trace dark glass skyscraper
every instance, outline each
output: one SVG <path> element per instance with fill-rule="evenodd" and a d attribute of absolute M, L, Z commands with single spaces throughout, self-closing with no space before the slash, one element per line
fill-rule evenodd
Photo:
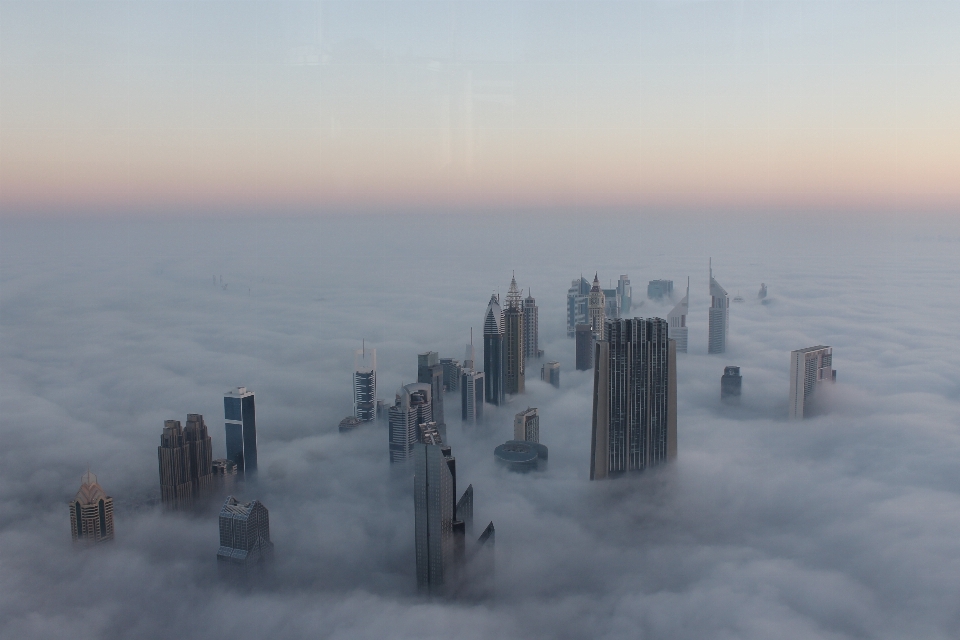
<path fill-rule="evenodd" d="M 588 324 L 578 324 L 576 327 L 576 370 L 589 370 L 593 368 L 595 339 L 592 327 Z"/>
<path fill-rule="evenodd" d="M 657 318 L 651 319 L 634 318 L 606 321 L 604 339 L 595 344 L 596 366 L 594 374 L 593 413 L 590 478 L 597 479 L 630 471 L 638 471 L 674 458 L 676 453 L 676 343 L 668 338 L 668 322 Z"/>
<path fill-rule="evenodd" d="M 186 425 L 184 429 L 184 440 L 188 448 L 188 454 L 190 462 L 190 474 L 194 495 L 213 485 L 214 479 L 212 465 L 213 461 L 212 454 L 212 441 L 202 415 L 198 414 L 188 414 Z"/>
<path fill-rule="evenodd" d="M 739 366 L 726 366 L 721 381 L 721 399 L 727 402 L 734 403 L 739 402 L 741 393 L 742 379 Z"/>
<path fill-rule="evenodd" d="M 238 474 L 257 473 L 257 440 L 254 393 L 241 386 L 237 389 L 226 393 L 224 399 L 226 442 L 227 458 L 237 463 Z"/>
<path fill-rule="evenodd" d="M 162 431 L 161 444 L 158 448 L 159 471 L 162 501 L 165 505 L 175 507 L 180 506 L 192 499 L 193 489 L 191 478 L 191 470 L 189 448 L 184 439 L 184 433 L 180 422 L 176 420 L 166 420 Z"/>
<path fill-rule="evenodd" d="M 525 367 L 529 365 L 529 360 L 540 357 L 538 329 L 538 309 L 536 301 L 528 291 L 528 295 L 523 301 L 523 346 L 525 362 Z"/>
<path fill-rule="evenodd" d="M 442 430 L 445 426 L 443 399 L 444 375 L 443 367 L 439 362 L 438 352 L 431 351 L 418 355 L 418 383 L 430 384 L 432 392 L 432 411 L 433 419 Z"/>
<path fill-rule="evenodd" d="M 507 298 L 507 307 L 503 315 L 504 321 L 504 393 L 514 395 L 525 392 L 525 350 L 523 341 L 524 337 L 524 314 L 521 297 L 515 278 L 512 278 Z"/>
<path fill-rule="evenodd" d="M 355 351 L 355 358 L 353 378 L 354 406 L 354 416 L 362 422 L 374 421 L 376 417 L 377 374 L 376 369 L 376 349 L 366 349 L 364 344 L 363 349 Z"/>
<path fill-rule="evenodd" d="M 484 366 L 486 401 L 495 405 L 502 405 L 505 399 L 504 378 L 504 349 L 503 316 L 497 295 L 493 294 L 490 299 L 484 321 Z"/>

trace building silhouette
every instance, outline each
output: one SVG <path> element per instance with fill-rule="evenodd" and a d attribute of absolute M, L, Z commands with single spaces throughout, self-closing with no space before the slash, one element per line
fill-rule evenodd
<path fill-rule="evenodd" d="M 238 476 L 248 473 L 255 474 L 257 469 L 257 444 L 256 417 L 254 393 L 243 387 L 238 387 L 233 391 L 227 392 L 224 397 L 226 444 L 227 458 L 235 462 L 237 466 Z"/>
<path fill-rule="evenodd" d="M 461 376 L 461 395 L 462 423 L 469 425 L 475 425 L 482 421 L 483 415 L 485 373 L 471 369 L 463 369 Z"/>
<path fill-rule="evenodd" d="M 445 428 L 443 397 L 444 377 L 443 368 L 440 363 L 438 352 L 430 351 L 418 355 L 418 383 L 430 384 L 432 392 L 432 412 L 433 420 L 439 424 L 441 429 Z"/>
<path fill-rule="evenodd" d="M 713 354 L 725 353 L 726 348 L 726 342 L 728 326 L 729 306 L 729 297 L 726 292 L 713 277 L 712 270 L 712 258 L 710 264 L 710 285 L 711 305 L 709 312 L 708 353 Z"/>
<path fill-rule="evenodd" d="M 521 441 L 526 441 L 535 443 L 539 443 L 539 417 L 538 408 L 528 408 L 523 411 L 519 412 L 515 415 L 514 428 L 514 440 Z"/>
<path fill-rule="evenodd" d="M 187 445 L 190 471 L 190 477 L 194 495 L 196 496 L 214 485 L 212 449 L 212 440 L 208 433 L 207 427 L 201 414 L 188 414 L 186 424 L 183 431 L 184 440 Z"/>
<path fill-rule="evenodd" d="M 503 314 L 504 322 L 504 394 L 516 395 L 525 391 L 525 352 L 523 340 L 524 336 L 524 312 L 522 304 L 521 293 L 518 289 L 515 278 L 512 278 L 506 300 L 507 304 L 506 309 Z"/>
<path fill-rule="evenodd" d="M 588 309 L 590 286 L 589 282 L 581 276 L 579 279 L 573 280 L 567 295 L 567 333 L 568 337 L 574 337 L 577 324 L 590 324 Z"/>
<path fill-rule="evenodd" d="M 75 543 L 94 544 L 105 542 L 113 539 L 114 535 L 113 508 L 113 498 L 107 495 L 97 481 L 97 477 L 88 470 L 81 478 L 81 486 L 70 505 L 70 512 L 72 539 Z"/>
<path fill-rule="evenodd" d="M 528 295 L 523 301 L 523 339 L 525 366 L 532 359 L 541 357 L 543 353 L 539 348 L 538 323 L 538 309 L 536 301 L 528 289 Z"/>
<path fill-rule="evenodd" d="M 212 473 L 215 485 L 219 488 L 229 488 L 233 486 L 237 475 L 237 467 L 236 463 L 228 459 L 216 459 L 212 461 Z"/>
<path fill-rule="evenodd" d="M 398 390 L 394 404 L 389 410 L 388 436 L 389 440 L 389 453 L 391 463 L 405 462 L 412 457 L 415 444 L 418 440 L 419 435 L 418 430 L 419 425 L 434 422 L 432 404 L 432 385 L 425 383 L 412 383 L 403 386 Z"/>
<path fill-rule="evenodd" d="M 512 471 L 521 472 L 526 472 L 545 468 L 548 457 L 548 450 L 546 446 L 536 442 L 521 440 L 510 440 L 496 447 L 494 451 L 494 458 L 497 463 Z"/>
<path fill-rule="evenodd" d="M 241 503 L 231 495 L 225 501 L 219 513 L 219 524 L 220 544 L 217 555 L 218 563 L 248 566 L 272 558 L 273 544 L 270 540 L 269 527 L 269 514 L 267 508 L 257 500 L 245 503 Z"/>
<path fill-rule="evenodd" d="M 554 361 L 550 361 L 542 365 L 541 370 L 541 379 L 546 382 L 550 383 L 554 387 L 559 388 L 560 384 L 560 366 L 558 362 Z"/>
<path fill-rule="evenodd" d="M 606 308 L 604 291 L 600 288 L 598 277 L 595 273 L 595 278 L 589 294 L 588 311 L 589 313 L 590 325 L 596 340 L 603 340 L 604 335 L 605 317 Z"/>
<path fill-rule="evenodd" d="M 657 318 L 649 319 L 635 318 L 607 321 L 604 340 L 596 342 L 590 476 L 592 480 L 643 469 L 676 458 L 676 343 L 669 338 L 667 322 Z"/>
<path fill-rule="evenodd" d="M 504 358 L 504 319 L 497 294 L 492 294 L 489 302 L 484 321 L 484 365 L 486 401 L 497 406 L 501 405 L 505 402 L 504 371 L 505 367 Z"/>
<path fill-rule="evenodd" d="M 632 307 L 632 289 L 628 274 L 621 274 L 617 284 L 617 291 L 620 302 L 620 317 L 628 317 Z"/>
<path fill-rule="evenodd" d="M 189 448 L 185 440 L 183 429 L 180 422 L 176 420 L 165 420 L 158 451 L 159 471 L 161 490 L 161 498 L 164 505 L 176 507 L 184 505 L 192 499 L 193 493 L 193 485 L 191 481 L 191 458 Z"/>
<path fill-rule="evenodd" d="M 655 299 L 659 300 L 665 297 L 671 297 L 673 293 L 673 280 L 651 280 L 648 284 L 647 295 L 649 299 Z"/>
<path fill-rule="evenodd" d="M 594 353 L 595 335 L 590 324 L 579 324 L 576 328 L 576 370 L 589 370 L 593 368 L 594 358 Z"/>
<path fill-rule="evenodd" d="M 376 419 L 377 382 L 376 361 L 376 349 L 365 350 L 365 346 L 360 350 L 355 351 L 353 380 L 354 416 L 362 422 L 372 421 Z"/>
<path fill-rule="evenodd" d="M 742 377 L 740 373 L 740 367 L 736 366 L 726 366 L 721 381 L 721 400 L 730 403 L 738 403 L 741 395 L 742 381 Z"/>
<path fill-rule="evenodd" d="M 688 336 L 687 317 L 689 309 L 689 276 L 688 278 L 687 289 L 684 297 L 669 313 L 667 317 L 670 335 L 676 342 L 676 349 L 678 353 L 686 353 L 688 349 Z"/>
<path fill-rule="evenodd" d="M 820 384 L 826 382 L 836 382 L 836 372 L 832 367 L 832 347 L 821 345 L 812 347 L 791 351 L 790 389 L 788 415 L 790 419 L 803 419 L 807 405 Z"/>
<path fill-rule="evenodd" d="M 451 358 L 441 358 L 440 362 L 443 378 L 443 391 L 455 392 L 459 391 L 460 385 L 460 379 L 463 368 L 458 360 Z"/>

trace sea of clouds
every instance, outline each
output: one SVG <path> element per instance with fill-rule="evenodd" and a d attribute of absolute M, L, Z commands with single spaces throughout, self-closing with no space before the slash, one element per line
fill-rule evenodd
<path fill-rule="evenodd" d="M 960 625 L 960 221 L 931 217 L 540 214 L 519 215 L 374 215 L 311 218 L 3 220 L 0 230 L 0 637 L 37 638 L 691 638 L 957 638 Z M 482 316 L 491 292 L 506 293 L 512 273 L 539 303 L 541 348 L 562 366 L 559 390 L 539 381 L 539 362 L 527 363 L 527 393 L 502 409 L 488 408 L 485 427 L 466 432 L 459 423 L 459 396 L 446 396 L 447 435 L 457 461 L 458 487 L 475 486 L 475 537 L 489 520 L 496 525 L 496 594 L 481 601 L 427 600 L 416 595 L 411 478 L 388 464 L 385 422 L 340 435 L 336 424 L 352 410 L 350 371 L 360 341 L 377 350 L 379 396 L 390 402 L 399 385 L 416 380 L 416 354 L 430 349 L 460 360 L 472 326 L 480 360 Z M 565 336 L 565 298 L 571 279 L 596 273 L 606 287 L 625 272 L 634 284 L 635 315 L 664 317 L 674 302 L 644 301 L 647 280 L 672 278 L 678 301 L 690 275 L 690 353 L 678 355 L 678 461 L 639 475 L 595 483 L 588 482 L 592 374 L 574 371 L 574 343 Z M 261 499 L 269 509 L 276 560 L 261 581 L 237 587 L 218 579 L 216 506 L 197 513 L 169 513 L 160 508 L 156 451 L 163 421 L 202 412 L 211 431 L 215 457 L 223 457 L 222 393 L 240 384 L 256 391 L 260 478 L 236 487 L 239 499 Z M 817 344 L 833 345 L 838 382 L 819 397 L 818 415 L 797 424 L 786 421 L 789 351 Z M 82 552 L 71 547 L 68 504 L 88 466 L 116 502 L 115 542 Z M 529 405 L 541 409 L 541 440 L 551 450 L 548 470 L 518 476 L 494 465 L 493 447 L 512 437 L 512 415 Z M 731 307 L 728 353 L 706 355 L 708 257 L 720 284 L 746 301 Z M 725 365 L 740 365 L 744 390 L 740 406 L 721 405 L 718 385 Z M 756 301 L 761 281 L 769 286 L 769 305 Z"/>

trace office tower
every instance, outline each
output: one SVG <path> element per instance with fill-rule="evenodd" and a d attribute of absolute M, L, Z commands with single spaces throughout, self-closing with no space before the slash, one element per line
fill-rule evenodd
<path fill-rule="evenodd" d="M 72 540 L 78 543 L 96 544 L 114 539 L 113 498 L 107 495 L 99 484 L 95 475 L 89 471 L 81 477 L 81 486 L 70 505 Z"/>
<path fill-rule="evenodd" d="M 219 515 L 220 546 L 217 555 L 217 560 L 224 563 L 249 566 L 271 558 L 274 544 L 270 541 L 269 526 L 269 514 L 267 508 L 257 500 L 245 503 L 241 503 L 231 495 L 225 500 Z"/>
<path fill-rule="evenodd" d="M 484 398 L 484 373 L 470 369 L 464 369 L 461 375 L 461 396 L 462 420 L 464 424 L 475 425 L 482 421 Z"/>
<path fill-rule="evenodd" d="M 653 280 L 648 282 L 648 298 L 660 300 L 665 297 L 671 297 L 673 292 L 673 281 L 669 280 Z"/>
<path fill-rule="evenodd" d="M 237 463 L 238 474 L 242 476 L 246 473 L 256 473 L 257 467 L 257 438 L 254 393 L 242 386 L 237 389 L 226 393 L 224 399 L 226 442 L 227 458 Z"/>
<path fill-rule="evenodd" d="M 590 478 L 595 479 L 639 470 L 676 458 L 676 370 L 675 341 L 669 339 L 667 322 L 657 318 L 649 319 L 635 318 L 607 322 L 605 339 L 596 344 L 596 365 L 594 377 L 593 415 Z"/>
<path fill-rule="evenodd" d="M 502 405 L 505 399 L 504 378 L 504 327 L 503 314 L 500 307 L 498 296 L 493 293 L 489 301 L 484 321 L 484 365 L 486 401 L 495 405 Z"/>
<path fill-rule="evenodd" d="M 372 421 L 376 418 L 376 397 L 377 391 L 376 368 L 376 349 L 365 350 L 365 346 L 360 350 L 355 351 L 353 382 L 354 406 L 354 416 L 363 422 Z"/>
<path fill-rule="evenodd" d="M 729 298 L 726 291 L 717 283 L 712 274 L 712 258 L 710 264 L 710 284 L 711 306 L 709 310 L 709 320 L 708 353 L 713 354 L 725 353 L 726 348 L 726 341 L 728 325 L 729 303 Z"/>
<path fill-rule="evenodd" d="M 228 488 L 233 486 L 237 473 L 237 465 L 232 460 L 226 459 L 214 459 L 212 463 L 211 467 L 215 485 L 220 488 Z"/>
<path fill-rule="evenodd" d="M 158 449 L 159 470 L 162 502 L 169 506 L 179 506 L 189 501 L 193 493 L 193 486 L 191 480 L 190 452 L 180 422 L 176 420 L 165 420 L 161 437 L 161 444 Z"/>
<path fill-rule="evenodd" d="M 185 442 L 188 448 L 188 452 L 191 482 L 195 496 L 212 485 L 214 480 L 212 466 L 212 439 L 208 434 L 208 430 L 201 414 L 188 414 L 186 425 L 183 430 Z"/>
<path fill-rule="evenodd" d="M 538 329 L 538 308 L 535 301 L 528 289 L 528 295 L 523 301 L 523 342 L 525 363 L 534 358 L 539 358 L 543 353 L 539 350 Z"/>
<path fill-rule="evenodd" d="M 504 321 L 504 394 L 516 395 L 525 391 L 525 364 L 523 339 L 524 335 L 522 299 L 515 278 L 512 278 L 507 298 L 507 307 L 503 315 Z"/>
<path fill-rule="evenodd" d="M 579 324 L 576 328 L 576 370 L 589 370 L 593 368 L 594 358 L 594 353 L 595 335 L 590 324 Z"/>
<path fill-rule="evenodd" d="M 596 273 L 589 295 L 589 300 L 588 307 L 589 311 L 590 325 L 596 340 L 603 340 L 605 321 L 605 296 L 600 286 Z"/>
<path fill-rule="evenodd" d="M 667 317 L 669 325 L 669 331 L 670 335 L 676 342 L 676 350 L 680 353 L 686 353 L 688 349 L 688 328 L 686 324 L 686 320 L 689 308 L 689 276 L 686 293 L 684 297 L 669 313 Z"/>
<path fill-rule="evenodd" d="M 410 383 L 398 390 L 394 405 L 389 408 L 389 425 L 388 430 L 390 459 L 391 463 L 406 461 L 412 457 L 414 445 L 418 440 L 418 425 L 427 423 L 434 422 L 432 408 L 432 385 L 424 383 Z"/>
<path fill-rule="evenodd" d="M 588 306 L 589 298 L 590 285 L 582 276 L 578 279 L 573 280 L 567 295 L 567 333 L 568 337 L 574 337 L 577 324 L 589 324 Z"/>
<path fill-rule="evenodd" d="M 462 372 L 462 368 L 458 360 L 450 358 L 441 358 L 440 363 L 443 374 L 443 387 L 445 391 L 455 392 L 459 390 L 460 379 Z"/>
<path fill-rule="evenodd" d="M 443 370 L 439 362 L 438 352 L 429 351 L 418 355 L 418 383 L 430 384 L 432 392 L 432 418 L 440 425 L 441 429 L 445 427 L 443 404 Z"/>
<path fill-rule="evenodd" d="M 539 443 L 539 416 L 537 408 L 529 408 L 516 414 L 514 424 L 514 440 Z"/>
<path fill-rule="evenodd" d="M 620 300 L 621 317 L 628 317 L 632 307 L 632 287 L 628 275 L 624 274 L 619 277 L 617 286 L 617 290 Z"/>
<path fill-rule="evenodd" d="M 836 382 L 836 372 L 832 367 L 832 347 L 820 345 L 803 349 L 791 351 L 790 389 L 788 414 L 790 419 L 802 419 L 808 402 L 822 382 Z"/>
<path fill-rule="evenodd" d="M 551 361 L 541 366 L 541 379 L 549 383 L 555 387 L 559 388 L 560 384 L 560 366 L 558 362 L 554 361 Z"/>
<path fill-rule="evenodd" d="M 473 331 L 471 326 L 470 335 L 470 343 L 466 345 L 463 367 L 464 370 L 469 369 L 475 369 L 476 367 L 475 351 L 473 343 Z"/>
<path fill-rule="evenodd" d="M 742 379 L 739 366 L 726 366 L 721 380 L 721 400 L 731 403 L 738 403 L 741 395 Z"/>
<path fill-rule="evenodd" d="M 437 594 L 455 592 L 464 560 L 464 540 L 466 529 L 465 516 L 472 522 L 473 491 L 471 486 L 457 501 L 456 474 L 456 463 L 449 446 L 444 445 L 436 429 L 424 429 L 422 442 L 416 444 L 415 457 L 414 495 L 415 509 L 415 542 L 418 588 L 424 591 Z M 458 506 L 463 509 L 465 513 L 458 513 Z"/>
<path fill-rule="evenodd" d="M 376 419 L 381 420 L 387 417 L 387 413 L 386 404 L 383 399 L 378 399 L 376 402 Z"/>

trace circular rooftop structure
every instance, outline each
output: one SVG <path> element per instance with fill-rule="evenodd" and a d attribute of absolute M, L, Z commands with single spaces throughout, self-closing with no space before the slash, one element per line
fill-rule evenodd
<path fill-rule="evenodd" d="M 361 422 L 357 417 L 353 416 L 348 416 L 339 422 L 339 430 L 341 433 L 351 431 L 357 428 L 361 423 Z"/>
<path fill-rule="evenodd" d="M 519 471 L 525 471 L 537 469 L 540 457 L 538 447 L 533 443 L 522 441 L 509 441 L 496 447 L 494 453 L 497 462 L 503 464 L 512 470 Z"/>

